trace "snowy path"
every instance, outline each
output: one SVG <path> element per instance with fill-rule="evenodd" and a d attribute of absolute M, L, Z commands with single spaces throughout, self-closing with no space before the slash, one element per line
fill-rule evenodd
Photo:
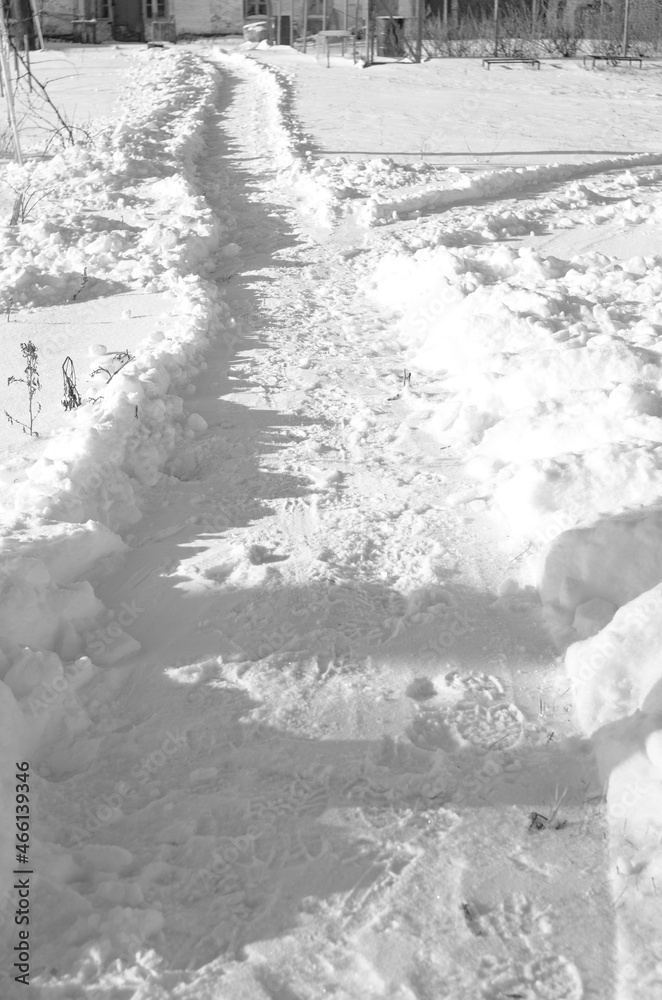
<path fill-rule="evenodd" d="M 228 170 L 239 254 L 218 260 L 227 301 L 240 326 L 234 352 L 214 346 L 188 403 L 210 427 L 194 454 L 184 451 L 171 467 L 182 471 L 143 491 L 143 518 L 130 534 L 131 552 L 105 561 L 89 579 L 106 607 L 133 615 L 127 630 L 143 647 L 129 665 L 109 669 L 83 693 L 92 728 L 51 748 L 40 784 L 40 809 L 54 831 L 42 862 L 52 873 L 37 895 L 35 973 L 48 968 L 54 980 L 43 996 L 316 998 L 327 993 L 348 997 L 574 1000 L 613 996 L 613 920 L 604 834 L 591 758 L 574 733 L 567 682 L 540 623 L 538 600 L 525 593 L 497 601 L 496 588 L 508 571 L 481 503 L 444 507 L 444 497 L 465 486 L 458 458 L 418 428 L 402 395 L 421 391 L 402 387 L 402 355 L 392 326 L 360 293 L 362 255 L 304 225 L 282 194 L 265 186 L 272 178 L 266 111 L 255 102 L 255 89 L 235 66 L 225 85 L 228 108 L 204 168 L 211 177 L 219 161 Z M 557 790 L 563 792 L 563 829 L 530 829 L 533 810 L 547 816 Z M 385 237 L 366 243 L 365 254 L 383 254 Z"/>

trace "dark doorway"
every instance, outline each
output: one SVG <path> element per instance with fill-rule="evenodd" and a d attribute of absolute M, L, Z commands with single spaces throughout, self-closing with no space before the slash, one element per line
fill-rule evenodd
<path fill-rule="evenodd" d="M 144 41 L 144 34 L 142 12 L 142 0 L 115 0 L 113 5 L 114 11 L 113 19 L 114 23 L 113 30 L 114 39 L 120 41 Z"/>

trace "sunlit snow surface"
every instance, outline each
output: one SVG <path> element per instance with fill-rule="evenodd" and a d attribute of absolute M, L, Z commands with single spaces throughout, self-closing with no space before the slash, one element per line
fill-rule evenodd
<path fill-rule="evenodd" d="M 43 191 L 37 212 L 1 235 L 2 378 L 21 374 L 20 341 L 31 337 L 42 353 L 43 406 L 33 439 L 7 423 L 2 439 L 0 567 L 0 746 L 2 756 L 3 998 L 24 995 L 12 978 L 15 761 L 32 763 L 32 976 L 46 997 L 358 997 L 577 1000 L 584 996 L 649 999 L 662 991 L 660 924 L 662 772 L 661 555 L 662 154 L 651 151 L 662 72 L 589 77 L 591 108 L 620 109 L 624 140 L 580 153 L 582 79 L 577 67 L 546 66 L 527 94 L 492 72 L 485 101 L 515 135 L 516 99 L 533 119 L 536 100 L 564 104 L 570 153 L 550 164 L 529 149 L 504 168 L 384 155 L 365 161 L 341 144 L 345 119 L 332 128 L 327 105 L 354 86 L 360 119 L 376 79 L 338 61 L 329 69 L 269 52 L 269 66 L 208 46 L 139 52 L 122 103 L 91 144 L 3 170 L 11 188 Z M 392 141 L 415 102 L 405 86 L 392 121 L 362 118 L 366 153 Z M 73 357 L 86 405 L 66 414 L 58 402 L 63 355 Z M 404 65 L 388 68 L 389 96 L 419 72 L 443 94 L 443 73 Z M 454 60 L 451 83 L 487 87 L 478 62 Z M 485 109 L 465 103 L 453 127 L 468 134 Z M 17 383 L 2 397 L 14 417 L 25 420 L 25 397 Z M 101 80 L 92 51 L 74 87 Z M 125 47 L 99 52 L 98 59 L 129 58 Z"/>

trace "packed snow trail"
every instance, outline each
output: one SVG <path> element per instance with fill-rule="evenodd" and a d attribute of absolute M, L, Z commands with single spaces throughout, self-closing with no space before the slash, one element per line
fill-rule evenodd
<path fill-rule="evenodd" d="M 92 725 L 49 746 L 39 767 L 40 880 L 35 902 L 33 973 L 44 997 L 318 997 L 325 991 L 348 997 L 435 998 L 528 996 L 540 1000 L 613 996 L 613 923 L 598 787 L 588 746 L 575 737 L 570 697 L 531 590 L 496 598 L 506 567 L 479 501 L 458 509 L 443 501 L 465 483 L 458 459 L 418 427 L 405 398 L 411 393 L 394 328 L 360 292 L 354 245 L 318 242 L 274 184 L 273 151 L 265 141 L 271 113 L 252 71 L 225 65 L 223 119 L 200 167 L 204 177 L 226 170 L 237 244 L 216 258 L 220 283 L 238 327 L 236 337 L 211 348 L 187 405 L 206 420 L 208 432 L 171 459 L 170 474 L 142 490 L 143 517 L 125 536 L 131 551 L 106 558 L 88 577 L 106 607 L 133 616 L 127 630 L 143 649 L 126 664 L 109 668 L 80 695 Z M 556 825 L 551 811 L 563 793 Z"/>
<path fill-rule="evenodd" d="M 540 596 L 587 638 L 570 646 L 564 667 L 547 636 L 536 591 L 512 579 L 523 557 L 517 529 L 529 540 L 549 497 L 537 492 L 496 496 L 515 524 L 510 538 L 495 515 L 490 476 L 468 478 L 475 453 L 529 397 L 479 391 L 493 360 L 471 352 L 482 333 L 505 338 L 520 383 L 539 379 L 550 334 L 569 346 L 576 366 L 587 344 L 613 351 L 619 362 L 596 371 L 590 410 L 627 412 L 627 434 L 611 443 L 649 457 L 634 491 L 655 490 L 658 257 L 616 263 L 598 254 L 570 261 L 535 256 L 542 242 L 555 250 L 652 245 L 660 206 L 660 171 L 638 168 L 578 184 L 559 173 L 548 193 L 389 225 L 366 233 L 350 218 L 328 232 L 331 187 L 320 182 L 317 222 L 298 215 L 316 192 L 314 170 L 289 169 L 302 149 L 293 120 L 279 128 L 275 79 L 243 61 L 219 56 L 224 76 L 215 117 L 209 114 L 209 73 L 186 71 L 188 56 L 152 54 L 164 122 L 176 134 L 180 87 L 189 138 L 177 147 L 188 180 L 153 185 L 169 198 L 168 220 L 121 237 L 81 238 L 99 268 L 131 277 L 137 263 L 185 295 L 178 360 L 185 404 L 180 415 L 156 366 L 143 372 L 152 394 L 106 418 L 103 431 L 150 433 L 131 461 L 137 475 L 81 494 L 82 507 L 118 527 L 127 543 L 96 523 L 74 524 L 68 551 L 90 600 L 109 610 L 88 643 L 98 667 L 67 663 L 65 710 L 33 756 L 36 798 L 33 975 L 45 997 L 317 997 L 324 991 L 347 997 L 646 998 L 659 996 L 655 842 L 659 739 L 654 693 L 659 648 L 656 580 L 632 565 L 633 546 L 658 551 L 656 510 L 567 532 L 558 521 Z M 2 543 L 66 569 L 67 520 L 48 523 L 42 539 L 23 521 Z M 448 286 L 467 301 L 461 324 L 444 316 L 429 328 L 427 368 L 409 339 L 418 311 Z M 55 654 L 31 653 L 3 675 L 16 698 L 53 674 Z M 219 325 L 203 371 L 186 385 L 188 335 L 195 344 L 210 317 Z M 586 400 L 576 387 L 547 379 L 552 425 Z M 63 461 L 40 467 L 22 496 L 42 511 L 45 491 L 68 471 Z M 597 635 L 586 592 L 601 584 L 622 607 Z M 595 740 L 613 814 L 607 819 L 590 746 L 578 733 L 574 709 L 589 733 L 607 720 Z M 133 172 L 129 143 L 107 174 L 120 187 Z M 523 406 L 533 456 L 551 440 Z M 14 251 L 20 264 L 40 234 L 28 226 Z M 151 120 L 132 124 L 136 151 L 145 151 Z M 195 271 L 202 252 L 205 274 L 218 283 L 219 307 Z M 46 519 L 68 501 L 64 489 L 47 497 Z M 623 497 L 601 486 L 600 501 L 611 513 Z M 504 479 L 522 457 L 516 447 L 497 470 Z M 75 167 L 84 176 L 97 162 L 74 150 Z M 500 303 L 480 327 L 482 294 Z M 580 520 L 587 499 L 566 510 L 559 490 L 560 513 Z M 98 428 L 80 465 L 104 449 Z M 459 370 L 439 378 L 441 350 Z M 187 74 L 202 103 L 187 104 Z M 469 348 L 472 377 L 458 378 Z M 135 374 L 115 385 L 140 391 Z M 172 63 L 181 59 L 172 103 Z M 2 996 L 15 993 L 5 970 Z M 506 244 L 534 247 L 516 254 Z"/>

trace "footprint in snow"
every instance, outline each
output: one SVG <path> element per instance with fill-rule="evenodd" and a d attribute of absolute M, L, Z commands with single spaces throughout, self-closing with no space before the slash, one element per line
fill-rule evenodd
<path fill-rule="evenodd" d="M 505 691 L 499 680 L 493 676 L 481 673 L 465 675 L 453 671 L 444 678 L 446 693 L 457 698 L 453 703 L 441 706 L 420 704 L 416 715 L 406 732 L 412 742 L 423 749 L 431 751 L 441 749 L 452 752 L 467 745 L 485 750 L 495 748 L 506 749 L 518 743 L 522 735 L 524 718 L 515 705 L 505 700 Z M 430 697 L 429 690 L 422 691 L 418 686 L 410 696 L 419 701 L 423 692 L 426 702 Z"/>
<path fill-rule="evenodd" d="M 581 1000 L 584 995 L 582 979 L 576 966 L 562 955 L 548 955 L 538 957 L 527 963 L 514 962 L 507 960 L 485 959 L 480 972 L 482 978 L 486 980 L 481 987 L 481 994 L 484 1000 L 543 1000 Z"/>
<path fill-rule="evenodd" d="M 480 937 L 490 937 L 495 936 L 508 943 L 523 941 L 525 949 L 530 947 L 529 940 L 532 937 L 542 938 L 551 931 L 551 925 L 546 910 L 538 910 L 534 903 L 522 893 L 515 893 L 497 905 L 491 905 L 475 901 L 465 903 L 462 907 L 467 925 L 473 934 Z"/>

